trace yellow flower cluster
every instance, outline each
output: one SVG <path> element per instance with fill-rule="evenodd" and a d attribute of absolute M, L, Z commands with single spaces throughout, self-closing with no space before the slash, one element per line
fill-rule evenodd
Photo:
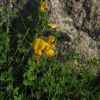
<path fill-rule="evenodd" d="M 54 55 L 55 54 L 53 49 L 55 48 L 54 41 L 55 41 L 55 37 L 51 35 L 49 36 L 48 36 L 46 40 L 40 39 L 42 38 L 37 38 L 33 41 L 32 46 L 33 52 L 34 50 L 34 55 L 35 57 L 39 57 L 43 54 L 48 57 L 53 57 Z"/>
<path fill-rule="evenodd" d="M 44 12 L 47 7 L 47 2 L 42 2 L 41 1 L 40 6 L 39 8 L 40 12 Z"/>

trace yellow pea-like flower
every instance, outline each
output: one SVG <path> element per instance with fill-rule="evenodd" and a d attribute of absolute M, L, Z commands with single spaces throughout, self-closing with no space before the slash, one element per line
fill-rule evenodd
<path fill-rule="evenodd" d="M 48 43 L 48 47 L 47 45 L 44 50 L 44 54 L 48 57 L 50 57 L 54 56 L 54 50 L 53 50 L 55 47 L 56 46 L 52 43 L 55 41 L 55 37 L 51 35 L 49 35 L 46 41 Z"/>
<path fill-rule="evenodd" d="M 34 40 L 32 44 L 32 48 L 35 52 L 37 50 L 40 44 L 40 40 L 42 39 L 38 38 Z"/>
<path fill-rule="evenodd" d="M 45 47 L 47 44 L 43 39 L 39 38 L 38 38 L 33 41 L 32 48 L 34 52 L 34 56 L 38 56 L 37 57 L 42 55 L 42 51 Z"/>
<path fill-rule="evenodd" d="M 55 47 L 55 45 L 53 44 L 51 44 L 51 48 L 54 49 Z"/>
<path fill-rule="evenodd" d="M 45 2 L 41 2 L 39 9 L 41 12 L 44 12 L 47 7 L 47 3 Z"/>
<path fill-rule="evenodd" d="M 40 11 L 43 12 L 45 11 L 45 8 L 44 7 L 40 7 Z"/>
<path fill-rule="evenodd" d="M 57 24 L 49 24 L 47 25 L 54 29 L 57 28 Z"/>
<path fill-rule="evenodd" d="M 33 50 L 36 51 L 37 49 L 42 50 L 44 49 L 47 43 L 42 39 L 40 38 L 38 38 L 34 40 L 32 46 Z"/>
<path fill-rule="evenodd" d="M 47 44 L 43 39 L 40 40 L 40 44 L 38 48 L 38 49 L 43 50 Z"/>
<path fill-rule="evenodd" d="M 54 55 L 54 51 L 51 49 L 46 49 L 45 48 L 44 53 L 47 57 L 53 57 Z"/>
<path fill-rule="evenodd" d="M 43 53 L 39 50 L 35 51 L 34 52 L 34 56 L 36 57 L 40 57 L 42 54 Z"/>
<path fill-rule="evenodd" d="M 49 35 L 47 39 L 47 43 L 53 43 L 55 41 L 55 37 L 51 35 Z"/>
<path fill-rule="evenodd" d="M 55 37 L 51 35 L 49 35 L 47 39 L 48 40 L 44 40 L 40 38 L 36 38 L 33 42 L 32 44 L 32 48 L 34 52 L 34 56 L 36 57 L 40 57 L 42 54 L 42 52 L 45 56 L 50 57 L 54 56 L 54 50 L 52 50 L 56 47 L 55 46 L 53 43 L 55 39 Z"/>

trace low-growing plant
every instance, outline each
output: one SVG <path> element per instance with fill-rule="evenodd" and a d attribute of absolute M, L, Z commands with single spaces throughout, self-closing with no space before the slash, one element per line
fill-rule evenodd
<path fill-rule="evenodd" d="M 46 12 L 47 6 L 48 8 L 47 3 L 42 0 L 40 0 L 39 7 L 37 7 L 39 12 L 37 17 L 35 21 L 34 22 L 34 27 L 25 27 L 25 25 L 24 18 L 21 19 L 21 22 L 25 29 L 24 31 L 19 31 L 11 24 L 10 20 L 14 19 L 15 17 L 12 11 L 10 10 L 3 10 L 7 21 L 9 18 L 9 21 L 5 22 L 4 20 L 0 20 L 0 33 L 1 31 L 0 38 L 0 96 L 1 100 L 99 100 L 100 98 L 100 85 L 99 83 L 91 73 L 92 68 L 100 65 L 100 61 L 97 59 L 88 60 L 88 61 L 84 60 L 80 55 L 71 48 L 67 48 L 69 49 L 63 53 L 65 54 L 62 55 L 58 52 L 63 48 L 57 48 L 60 47 L 61 41 L 58 40 L 57 37 L 61 32 L 56 31 L 55 28 L 58 26 L 54 23 L 51 23 L 48 18 Z M 36 16 L 29 16 L 31 15 L 27 16 L 27 17 L 30 23 L 34 18 Z M 40 54 L 41 53 L 36 51 L 40 50 L 42 54 L 37 57 L 35 57 L 34 53 L 36 53 Z M 49 57 L 47 52 L 49 49 L 53 49 L 54 51 L 53 53 L 49 52 Z M 44 43 L 41 47 L 41 43 L 40 40 L 44 40 Z M 48 30 L 48 32 L 50 31 L 49 35 L 44 36 Z M 35 43 L 33 42 L 38 39 L 39 39 L 39 43 Z M 55 40 L 55 44 L 54 48 L 55 49 L 51 48 L 54 44 L 54 40 Z M 42 50 L 47 49 L 46 53 Z M 49 36 L 49 39 L 44 39 Z M 34 44 L 33 46 L 31 45 Z"/>

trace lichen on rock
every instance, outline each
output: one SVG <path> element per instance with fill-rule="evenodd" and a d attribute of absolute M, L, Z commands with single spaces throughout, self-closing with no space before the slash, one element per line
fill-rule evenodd
<path fill-rule="evenodd" d="M 75 48 L 77 52 L 83 56 L 88 59 L 96 57 L 99 58 L 100 56 L 100 48 L 98 48 L 100 45 L 100 38 L 99 40 L 100 34 L 100 6 L 99 8 L 100 1 L 98 0 L 49 0 L 49 10 L 47 10 L 51 13 L 49 13 L 49 17 L 52 22 L 56 22 L 58 25 L 59 26 L 57 30 L 64 32 L 70 36 L 72 40 L 71 40 L 73 45 L 71 46 Z M 94 37 L 96 37 L 95 39 L 92 37 L 93 35 L 94 32 Z M 97 35 L 96 33 L 97 30 Z M 74 45 L 73 43 L 74 41 Z"/>

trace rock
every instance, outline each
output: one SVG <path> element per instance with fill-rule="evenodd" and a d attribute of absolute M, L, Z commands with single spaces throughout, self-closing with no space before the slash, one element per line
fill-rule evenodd
<path fill-rule="evenodd" d="M 24 5 L 29 1 L 27 0 L 0 0 L 0 7 L 5 6 L 9 7 L 9 9 L 11 9 L 16 12 L 17 12 L 24 7 Z"/>
<path fill-rule="evenodd" d="M 100 47 L 100 39 L 99 41 L 100 33 L 100 6 L 99 8 L 100 1 L 98 0 L 49 0 L 49 6 L 48 10 L 50 13 L 49 12 L 49 17 L 52 23 L 53 22 L 54 22 L 58 24 L 58 29 L 59 31 L 67 33 L 68 36 L 71 37 L 72 45 L 73 48 L 80 54 L 84 57 L 88 59 L 98 57 L 96 58 L 100 58 L 100 48 L 97 47 Z M 98 34 L 95 34 L 96 32 Z M 94 38 L 92 36 L 94 35 Z M 95 37 L 97 39 L 94 39 Z M 93 32 L 94 34 L 92 34 Z"/>

